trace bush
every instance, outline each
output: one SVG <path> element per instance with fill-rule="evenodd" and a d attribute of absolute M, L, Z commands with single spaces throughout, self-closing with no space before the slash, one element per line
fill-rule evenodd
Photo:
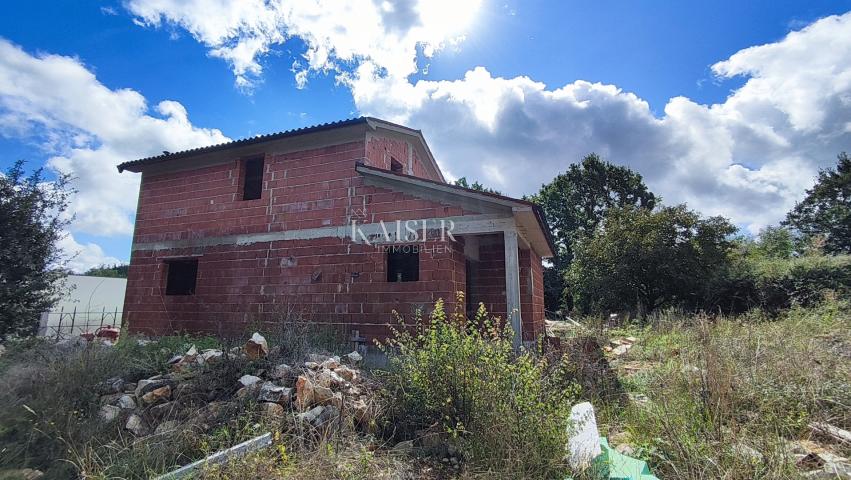
<path fill-rule="evenodd" d="M 818 255 L 809 255 L 798 258 L 784 258 L 748 257 L 740 259 L 730 275 L 718 289 L 718 305 L 725 311 L 737 313 L 752 308 L 760 308 L 773 315 L 794 306 L 812 307 L 821 303 L 825 296 L 834 295 L 841 298 L 851 295 L 851 255 L 830 256 Z"/>
<path fill-rule="evenodd" d="M 386 346 L 391 368 L 387 385 L 391 406 L 390 419 L 403 437 L 412 439 L 417 431 L 439 427 L 460 450 L 469 469 L 507 478 L 550 478 L 565 473 L 563 459 L 567 437 L 566 425 L 576 388 L 564 388 L 557 375 L 545 375 L 546 362 L 529 352 L 515 353 L 512 346 L 513 332 L 497 319 L 491 319 L 481 304 L 475 319 L 468 319 L 459 311 L 449 317 L 445 314 L 443 300 L 438 300 L 427 323 L 419 315 L 414 325 L 401 327 Z"/>

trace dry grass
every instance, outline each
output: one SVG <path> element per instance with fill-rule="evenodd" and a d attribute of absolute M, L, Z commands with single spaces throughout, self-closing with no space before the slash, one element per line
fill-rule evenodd
<path fill-rule="evenodd" d="M 676 315 L 662 315 L 647 329 L 630 332 L 642 337 L 636 347 L 616 363 L 635 362 L 648 364 L 648 368 L 638 373 L 622 374 L 623 383 L 630 392 L 648 395 L 650 402 L 645 404 L 634 403 L 626 408 L 603 408 L 603 415 L 610 431 L 635 446 L 639 456 L 647 459 L 661 478 L 694 479 L 710 478 L 731 479 L 769 479 L 798 477 L 789 448 L 790 442 L 810 436 L 807 425 L 812 420 L 825 421 L 846 429 L 851 427 L 851 317 L 846 302 L 830 302 L 815 309 L 793 309 L 771 322 L 756 313 L 734 318 L 683 317 Z M 835 445 L 834 452 L 847 456 L 851 452 L 847 447 Z"/>

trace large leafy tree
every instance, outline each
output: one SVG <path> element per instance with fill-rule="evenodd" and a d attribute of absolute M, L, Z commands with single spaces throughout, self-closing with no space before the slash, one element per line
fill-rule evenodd
<path fill-rule="evenodd" d="M 580 163 L 571 165 L 567 172 L 561 174 L 541 188 L 540 192 L 530 199 L 542 207 L 552 230 L 557 250 L 552 266 L 547 268 L 544 275 L 546 309 L 557 310 L 566 306 L 564 276 L 574 257 L 574 243 L 583 240 L 592 234 L 610 209 L 614 208 L 635 207 L 652 209 L 658 201 L 643 182 L 641 175 L 628 168 L 604 161 L 596 154 L 592 153 L 583 158 Z"/>
<path fill-rule="evenodd" d="M 502 193 L 498 191 L 489 187 L 487 187 L 477 181 L 474 180 L 472 184 L 469 184 L 466 177 L 462 177 L 454 181 L 454 185 L 486 193 L 500 194 Z"/>
<path fill-rule="evenodd" d="M 25 336 L 34 334 L 37 330 L 40 314 L 49 309 L 56 300 L 60 287 L 60 280 L 65 274 L 62 268 L 63 257 L 57 244 L 68 221 L 63 213 L 66 209 L 71 192 L 68 176 L 61 176 L 53 181 L 44 181 L 42 169 L 37 170 L 29 176 L 25 175 L 22 161 L 18 161 L 9 168 L 5 174 L 0 174 L 0 341 L 14 335 Z"/>
<path fill-rule="evenodd" d="M 568 283 L 577 308 L 588 313 L 602 313 L 614 311 L 631 311 L 641 316 L 661 307 L 674 306 L 690 309 L 704 307 L 713 294 L 713 286 L 723 278 L 729 266 L 733 244 L 729 237 L 737 230 L 729 221 L 721 217 L 702 218 L 696 213 L 681 205 L 654 210 L 632 207 L 614 208 L 609 211 L 604 222 L 593 235 L 575 244 L 575 256 L 568 273 Z"/>
<path fill-rule="evenodd" d="M 843 151 L 838 157 L 838 163 L 834 169 L 827 169 L 820 171 L 815 185 L 807 191 L 805 199 L 797 204 L 787 215 L 784 223 L 798 230 L 807 237 L 824 237 L 823 249 L 827 253 L 851 253 L 851 157 Z"/>

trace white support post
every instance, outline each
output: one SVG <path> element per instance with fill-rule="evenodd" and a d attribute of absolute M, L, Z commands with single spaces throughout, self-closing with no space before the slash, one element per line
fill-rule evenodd
<path fill-rule="evenodd" d="M 520 294 L 519 264 L 518 251 L 518 237 L 517 230 L 504 230 L 505 271 L 506 285 L 506 297 L 507 315 L 515 334 L 514 341 L 514 348 L 519 351 L 522 341 L 522 324 Z"/>

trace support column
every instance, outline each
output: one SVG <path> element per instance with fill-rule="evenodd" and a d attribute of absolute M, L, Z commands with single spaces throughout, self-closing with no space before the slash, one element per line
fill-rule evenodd
<path fill-rule="evenodd" d="M 507 319 L 511 324 L 515 334 L 514 341 L 514 345 L 515 349 L 519 349 L 522 343 L 522 328 L 521 311 L 519 273 L 518 242 L 518 235 L 516 230 L 505 230 L 504 235 L 505 266 Z"/>

